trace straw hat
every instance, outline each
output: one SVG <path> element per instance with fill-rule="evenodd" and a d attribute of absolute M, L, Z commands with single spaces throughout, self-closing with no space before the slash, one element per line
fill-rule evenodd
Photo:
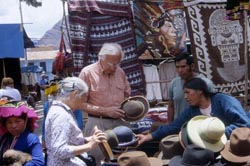
<path fill-rule="evenodd" d="M 137 121 L 141 119 L 145 116 L 148 111 L 149 107 L 149 103 L 147 99 L 145 97 L 141 96 L 134 96 L 124 100 L 121 104 L 121 109 L 125 111 L 125 116 L 124 120 L 130 122 Z"/>
<path fill-rule="evenodd" d="M 226 144 L 224 149 L 220 153 L 222 157 L 228 161 L 235 163 L 240 163 L 249 162 L 250 160 L 250 128 L 243 127 L 241 128 L 237 128 L 233 130 L 231 134 L 230 139 Z"/>
<path fill-rule="evenodd" d="M 154 166 L 162 166 L 162 162 L 161 160 L 154 157 L 148 157 L 145 152 L 141 151 L 132 151 L 130 152 L 122 153 L 118 158 L 118 165 L 121 166 Z"/>
<path fill-rule="evenodd" d="M 193 143 L 199 146 L 213 151 L 214 152 L 218 152 L 222 150 L 227 141 L 227 139 L 225 133 L 225 126 L 221 120 L 216 117 L 210 117 L 202 115 L 201 115 L 193 117 L 191 120 L 188 121 L 187 126 L 187 130 L 188 136 L 192 142 Z"/>

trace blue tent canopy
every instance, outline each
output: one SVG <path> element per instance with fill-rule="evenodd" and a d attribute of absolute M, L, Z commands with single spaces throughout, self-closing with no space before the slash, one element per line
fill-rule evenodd
<path fill-rule="evenodd" d="M 0 51 L 0 58 L 23 58 L 24 56 L 24 45 L 23 30 L 21 30 L 21 25 L 19 24 L 0 24 Z"/>

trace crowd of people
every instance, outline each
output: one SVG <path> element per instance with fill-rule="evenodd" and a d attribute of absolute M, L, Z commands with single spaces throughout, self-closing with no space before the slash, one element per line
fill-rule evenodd
<path fill-rule="evenodd" d="M 3 78 L 0 93 L 0 165 L 10 165 L 16 163 L 26 166 L 97 166 L 104 165 L 135 166 L 168 165 L 172 166 L 189 165 L 197 165 L 202 166 L 209 165 L 239 165 L 243 166 L 250 165 L 250 117 L 237 99 L 230 95 L 217 92 L 212 82 L 195 72 L 193 57 L 186 53 L 176 56 L 175 61 L 176 70 L 179 76 L 172 81 L 169 90 L 168 123 L 160 126 L 152 132 L 128 136 L 125 131 L 125 136 L 110 140 L 106 132 L 121 126 L 130 128 L 130 122 L 143 118 L 149 108 L 148 104 L 139 97 L 131 98 L 131 89 L 125 73 L 119 65 L 123 59 L 124 53 L 121 46 L 116 43 L 104 43 L 98 54 L 99 58 L 97 62 L 83 68 L 78 77 L 74 76 L 51 82 L 48 86 L 41 82 L 43 93 L 48 95 L 48 99 L 43 98 L 44 102 L 44 113 L 42 131 L 42 141 L 34 131 L 37 127 L 38 116 L 32 106 L 26 101 L 22 100 L 20 92 L 14 88 L 14 82 L 12 78 Z M 159 141 L 160 147 L 169 147 L 165 149 L 159 148 L 159 151 L 164 151 L 163 156 L 169 153 L 171 157 L 148 156 L 145 152 L 135 149 L 143 144 L 154 140 Z M 82 116 L 79 120 L 76 111 L 88 113 L 87 123 L 82 128 Z M 135 148 L 121 146 L 117 148 L 121 140 L 132 143 Z M 116 148 L 117 152 L 115 156 L 110 156 L 109 149 Z M 45 92 L 45 88 L 50 88 L 49 92 Z M 106 152 L 109 154 L 108 161 Z M 171 143 L 164 146 L 166 142 Z M 118 142 L 114 146 L 114 141 Z M 168 158 L 167 162 L 163 161 Z M 177 139 L 173 142 L 173 138 Z"/>

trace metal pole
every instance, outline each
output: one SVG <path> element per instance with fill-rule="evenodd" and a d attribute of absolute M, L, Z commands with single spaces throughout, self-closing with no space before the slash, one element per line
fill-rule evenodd
<path fill-rule="evenodd" d="M 19 9 L 21 18 L 21 22 L 20 31 L 23 31 L 23 17 L 22 12 L 21 1 L 19 0 Z"/>
<path fill-rule="evenodd" d="M 22 10 L 21 1 L 19 0 L 19 8 L 21 20 L 20 31 L 22 32 L 24 27 L 23 26 L 23 17 Z M 26 49 L 24 47 L 24 51 L 25 63 L 25 67 L 27 67 L 28 66 L 27 53 Z"/>
<path fill-rule="evenodd" d="M 243 17 L 244 21 L 244 56 L 246 73 L 245 74 L 245 93 L 244 97 L 245 95 L 244 102 L 244 108 L 247 109 L 248 95 L 248 54 L 247 56 L 248 50 L 248 46 L 247 37 L 248 31 L 247 33 L 248 29 L 247 31 L 248 27 L 248 25 L 247 10 L 244 10 L 244 19 Z"/>
<path fill-rule="evenodd" d="M 6 77 L 5 62 L 4 58 L 3 60 L 2 58 L 3 68 L 3 76 Z"/>

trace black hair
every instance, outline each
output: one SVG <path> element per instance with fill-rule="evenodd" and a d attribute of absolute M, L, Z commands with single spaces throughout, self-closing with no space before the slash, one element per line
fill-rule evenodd
<path fill-rule="evenodd" d="M 188 65 L 190 65 L 194 63 L 194 60 L 192 55 L 187 52 L 184 52 L 178 55 L 174 58 L 175 62 L 175 63 L 181 61 L 182 60 L 186 60 Z"/>
<path fill-rule="evenodd" d="M 183 86 L 183 88 L 193 89 L 194 90 L 198 90 L 202 91 L 203 95 L 207 98 L 211 96 L 212 94 L 208 89 L 207 83 L 201 78 L 196 77 L 194 78 L 193 78 L 186 82 Z"/>
<path fill-rule="evenodd" d="M 26 127 L 27 129 L 33 132 L 34 130 L 32 128 L 32 124 L 31 126 L 32 121 L 33 120 L 28 118 L 28 120 L 27 117 L 27 114 L 25 113 L 23 113 L 19 116 L 17 117 L 20 118 L 24 120 L 26 120 L 27 119 L 27 124 Z M 6 118 L 1 117 L 0 119 L 0 123 L 5 127 L 6 127 L 6 125 L 7 119 L 10 117 Z"/>

